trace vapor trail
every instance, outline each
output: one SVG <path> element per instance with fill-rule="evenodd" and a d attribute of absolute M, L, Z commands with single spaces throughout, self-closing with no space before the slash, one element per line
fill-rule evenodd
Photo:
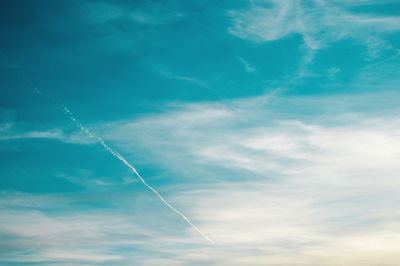
<path fill-rule="evenodd" d="M 89 137 L 97 140 L 104 149 L 115 157 L 119 160 L 133 172 L 147 188 L 151 190 L 164 204 L 183 219 L 194 229 L 199 233 L 208 241 L 214 245 L 214 241 L 211 239 L 204 233 L 195 225 L 182 213 L 174 207 L 162 197 L 156 189 L 149 185 L 139 173 L 134 166 L 131 165 L 123 156 L 106 144 L 102 138 L 95 135 L 75 118 L 72 112 L 66 107 L 62 106 L 65 112 L 65 115 L 72 121 L 73 121 L 76 126 Z"/>

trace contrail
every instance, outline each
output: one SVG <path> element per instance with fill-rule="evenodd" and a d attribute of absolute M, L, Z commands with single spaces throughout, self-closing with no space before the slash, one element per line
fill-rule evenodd
<path fill-rule="evenodd" d="M 133 172 L 147 188 L 151 190 L 162 202 L 174 212 L 187 222 L 190 226 L 203 236 L 206 240 L 213 244 L 215 242 L 211 239 L 204 233 L 195 225 L 182 213 L 174 207 L 161 196 L 157 190 L 148 184 L 136 169 L 136 168 L 129 163 L 123 156 L 106 144 L 102 138 L 95 135 L 88 129 L 81 124 L 75 117 L 71 111 L 65 106 L 61 105 L 64 110 L 66 116 L 84 133 L 91 138 L 96 139 L 104 149 L 115 157 L 119 160 Z"/>

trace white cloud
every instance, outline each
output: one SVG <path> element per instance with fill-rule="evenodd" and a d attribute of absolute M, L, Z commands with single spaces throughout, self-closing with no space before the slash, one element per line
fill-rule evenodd
<path fill-rule="evenodd" d="M 233 19 L 233 25 L 229 30 L 229 32 L 241 38 L 250 39 L 258 42 L 279 40 L 293 34 L 297 34 L 301 35 L 307 47 L 311 49 L 318 49 L 338 40 L 346 38 L 354 38 L 363 42 L 369 47 L 371 55 L 376 56 L 380 49 L 387 48 L 388 44 L 379 38 L 380 35 L 389 32 L 400 30 L 400 17 L 394 16 L 380 16 L 369 14 L 359 14 L 349 11 L 349 8 L 355 5 L 372 4 L 359 1 L 346 1 L 342 2 L 322 1 L 318 0 L 312 1 L 284 1 L 273 0 L 269 1 L 253 1 L 248 9 L 239 11 L 231 11 L 230 14 Z"/>
<path fill-rule="evenodd" d="M 318 265 L 321 260 L 326 261 L 326 265 L 350 264 L 365 265 L 375 264 L 388 265 L 393 262 L 400 262 L 399 252 L 400 240 L 397 205 L 400 199 L 399 193 L 400 121 L 395 114 L 398 110 L 388 106 L 375 109 L 369 108 L 389 95 L 338 96 L 324 98 L 302 97 L 284 98 L 273 96 L 233 101 L 175 106 L 175 111 L 131 121 L 121 122 L 111 125 L 112 131 L 103 130 L 106 137 L 111 139 L 127 152 L 144 152 L 151 156 L 152 162 L 166 169 L 175 178 L 188 179 L 195 183 L 175 188 L 173 201 L 180 205 L 217 244 L 216 251 L 208 248 L 201 249 L 206 255 L 202 258 L 190 257 L 197 262 L 202 261 L 210 265 L 263 265 L 267 260 L 273 265 Z M 188 228 L 186 233 L 195 239 L 197 235 Z M 187 254 L 200 253 L 199 249 L 191 248 Z M 393 103 L 399 96 L 395 94 L 391 96 Z M 185 262 L 180 265 L 191 265 Z"/>
<path fill-rule="evenodd" d="M 162 70 L 157 71 L 164 77 L 170 79 L 172 79 L 186 82 L 190 84 L 201 88 L 206 89 L 211 91 L 214 90 L 213 88 L 203 81 L 199 79 L 194 77 L 178 75 L 168 71 Z"/>
<path fill-rule="evenodd" d="M 245 59 L 242 57 L 238 57 L 239 60 L 243 65 L 246 71 L 247 72 L 252 73 L 257 72 L 257 69 L 252 65 Z"/>
<path fill-rule="evenodd" d="M 180 234 L 173 234 L 167 229 L 163 229 L 161 225 L 167 228 L 168 219 L 154 219 L 158 214 L 143 212 L 137 213 L 130 207 L 121 213 L 121 209 L 109 208 L 85 208 L 85 204 L 90 203 L 90 198 L 74 195 L 34 195 L 19 193 L 8 193 L 2 192 L 0 200 L 0 234 L 2 238 L 1 245 L 0 261 L 4 263 L 41 263 L 41 265 L 67 264 L 96 265 L 109 262 L 115 265 L 131 265 L 132 261 L 139 261 L 148 256 L 161 253 L 176 255 L 176 253 L 167 250 L 163 251 L 163 243 L 169 243 L 169 247 L 176 247 L 175 251 L 200 242 L 196 237 L 192 239 Z M 129 203 L 128 207 L 134 205 L 136 200 L 142 202 L 146 198 L 141 198 L 135 192 L 135 198 L 131 193 L 126 199 L 122 192 L 115 198 L 107 194 L 107 202 L 115 204 Z M 151 208 L 153 212 L 157 208 Z M 149 204 L 154 204 L 150 200 Z"/>
<path fill-rule="evenodd" d="M 57 129 L 55 130 L 35 131 L 31 131 L 27 132 L 19 133 L 10 132 L 11 127 L 7 127 L 7 129 L 0 138 L 0 140 L 22 139 L 53 139 L 60 140 L 64 138 L 64 135 L 62 131 Z"/>
<path fill-rule="evenodd" d="M 394 117 L 376 118 L 363 117 L 356 111 L 347 112 L 351 104 L 364 108 L 370 108 L 362 105 L 363 100 L 355 97 L 319 100 L 311 98 L 307 100 L 302 98 L 287 100 L 277 98 L 270 101 L 266 98 L 262 97 L 240 101 L 236 101 L 219 104 L 209 104 L 187 105 L 180 110 L 131 122 L 127 121 L 111 125 L 112 133 L 105 133 L 122 147 L 134 149 L 139 146 L 146 148 L 169 167 L 174 167 L 175 156 L 186 158 L 191 162 L 229 168 L 244 168 L 259 173 L 268 170 L 283 172 L 317 162 L 318 164 L 338 161 L 345 163 L 349 160 L 349 168 L 355 161 L 359 156 L 361 162 L 367 160 L 371 162 L 378 159 L 385 159 L 385 163 L 395 165 L 395 161 L 390 161 L 398 152 L 393 143 L 397 143 L 397 121 Z M 317 121 L 309 122 L 291 110 L 297 108 L 305 112 L 320 112 L 324 115 L 309 116 Z M 372 103 L 396 95 L 384 95 L 375 99 L 365 94 L 364 100 Z M 329 121 L 335 125 L 321 124 L 322 120 Z M 134 138 L 130 138 L 130 132 L 135 132 Z M 337 111 L 335 115 L 328 115 L 333 110 Z M 292 167 L 286 167 L 289 162 Z M 284 111 L 283 107 L 290 111 Z M 170 157 L 171 152 L 174 156 Z"/>
<path fill-rule="evenodd" d="M 1 130 L 0 140 L 7 141 L 7 140 L 30 139 L 41 139 L 56 140 L 68 143 L 79 144 L 91 144 L 95 142 L 87 136 L 82 133 L 78 131 L 71 133 L 67 133 L 60 129 L 36 130 L 21 130 L 17 129 L 15 125 L 11 126 L 7 124 L 4 126 L 4 130 Z"/>
<path fill-rule="evenodd" d="M 1 244 L 3 249 L 12 250 L 16 247 L 33 250 L 31 254 L 10 254 L 2 257 L 2 261 L 15 262 L 68 263 L 128 265 L 133 261 L 145 265 L 265 265 L 265 260 L 274 265 L 318 265 L 322 260 L 327 265 L 392 265 L 400 262 L 400 214 L 397 207 L 400 200 L 399 191 L 400 123 L 397 104 L 398 92 L 371 95 L 316 97 L 282 97 L 273 95 L 215 103 L 185 104 L 173 104 L 168 112 L 146 116 L 134 121 L 122 121 L 94 128 L 106 139 L 111 140 L 126 157 L 146 154 L 148 160 L 166 171 L 170 177 L 184 184 L 162 189 L 172 203 L 184 211 L 217 244 L 210 246 L 189 227 L 176 223 L 175 216 L 169 220 L 169 212 L 156 212 L 146 200 L 129 197 L 130 205 L 136 207 L 122 213 L 108 209 L 93 211 L 76 210 L 59 213 L 46 212 L 58 206 L 74 206 L 74 199 L 2 195 L 0 203 L 0 234 L 13 237 Z M 117 248 L 130 251 L 118 253 Z M 140 251 L 128 250 L 132 246 Z M 42 137 L 47 134 L 30 134 Z M 137 211 L 142 205 L 146 210 Z"/>

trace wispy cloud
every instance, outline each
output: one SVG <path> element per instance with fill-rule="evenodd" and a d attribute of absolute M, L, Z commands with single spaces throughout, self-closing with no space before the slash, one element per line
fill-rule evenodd
<path fill-rule="evenodd" d="M 110 1 L 94 2 L 84 3 L 82 6 L 82 16 L 93 23 L 107 23 L 123 19 L 127 23 L 133 23 L 148 26 L 161 26 L 166 24 L 175 23 L 186 16 L 182 13 L 175 11 L 167 6 L 157 4 L 147 0 L 144 4 L 133 7 L 122 4 L 117 4 Z"/>
<path fill-rule="evenodd" d="M 62 142 L 78 144 L 91 144 L 95 142 L 91 139 L 79 132 L 75 132 L 70 134 L 66 133 L 61 129 L 37 130 L 25 131 L 17 129 L 14 125 L 7 124 L 3 126 L 4 130 L 1 130 L 0 140 L 7 141 L 7 140 L 30 139 L 44 139 L 62 141 Z"/>
<path fill-rule="evenodd" d="M 141 183 L 153 193 L 154 193 L 161 202 L 167 207 L 174 212 L 179 216 L 189 225 L 194 229 L 208 241 L 212 243 L 214 242 L 194 224 L 192 222 L 187 216 L 177 209 L 162 196 L 153 186 L 149 185 L 146 181 L 132 164 L 123 156 L 115 150 L 108 145 L 102 138 L 95 135 L 87 128 L 77 120 L 71 111 L 66 107 L 64 106 L 65 114 L 76 126 L 79 129 L 83 132 L 89 137 L 96 140 L 99 145 L 107 152 L 113 156 L 126 166 L 130 171 L 133 174 L 139 179 Z"/>
<path fill-rule="evenodd" d="M 117 265 L 131 265 L 132 261 L 141 262 L 155 256 L 163 257 L 175 262 L 178 255 L 189 246 L 203 246 L 205 241 L 199 241 L 198 237 L 191 238 L 188 233 L 177 230 L 180 236 L 174 236 L 167 230 L 165 224 L 169 219 L 160 219 L 140 225 L 144 217 L 152 217 L 146 212 L 136 213 L 129 207 L 123 212 L 115 208 L 97 208 L 88 210 L 87 208 L 76 208 L 82 204 L 86 204 L 91 201 L 85 195 L 35 195 L 20 193 L 8 193 L 2 192 L 0 200 L 0 232 L 2 236 L 0 258 L 0 263 L 39 263 L 43 265 L 66 264 L 75 263 L 89 265 L 103 265 L 108 262 Z M 143 202 L 144 198 L 139 199 L 137 193 L 134 198 L 132 194 L 123 196 L 120 191 L 116 197 L 107 196 L 107 202 L 123 203 L 130 207 L 137 199 Z M 168 242 L 168 249 L 164 244 Z M 164 228 L 160 225 L 164 223 Z"/>
<path fill-rule="evenodd" d="M 365 65 L 374 65 L 385 61 L 399 53 L 393 40 L 389 36 L 400 29 L 400 16 L 391 16 L 375 13 L 358 12 L 354 11 L 354 7 L 381 5 L 390 4 L 390 1 L 300 1 L 281 1 L 270 0 L 266 1 L 250 1 L 247 8 L 236 10 L 231 10 L 229 14 L 232 20 L 232 25 L 227 29 L 230 33 L 240 38 L 260 43 L 280 40 L 284 40 L 291 36 L 300 36 L 304 42 L 298 47 L 302 55 L 296 70 L 282 79 L 282 87 L 289 90 L 301 85 L 305 79 L 320 76 L 320 72 L 311 69 L 315 59 L 323 52 L 328 50 L 341 41 L 352 40 L 353 44 L 357 46 L 361 45 L 364 49 L 359 50 L 359 56 L 363 57 Z M 329 86 L 336 86 L 340 80 L 330 71 L 327 75 Z M 366 77 L 368 79 L 374 78 L 381 82 L 386 79 L 374 74 Z M 391 72 L 389 79 L 393 80 L 397 73 Z M 382 66 L 379 70 L 383 73 L 389 72 Z M 364 73 L 354 73 L 354 77 Z M 343 71 L 338 76 L 345 75 Z M 332 70 L 339 66 L 332 66 Z M 360 72 L 366 72 L 362 68 Z M 370 87 L 368 83 L 364 86 Z M 358 67 L 354 71 L 359 71 Z"/>
<path fill-rule="evenodd" d="M 60 69 L 69 69 L 80 60 L 58 51 L 78 52 L 89 56 L 87 62 L 104 62 L 84 75 L 81 68 L 67 77 L 75 77 L 73 91 L 64 91 L 69 83 L 55 74 L 51 79 L 62 86 L 54 91 L 61 101 L 72 102 L 76 109 L 89 99 L 93 105 L 87 113 L 88 127 L 105 139 L 91 139 L 70 124 L 53 127 L 16 124 L 35 115 L 29 110 L 42 106 L 28 106 L 29 97 L 16 94 L 5 103 L 24 108 L 24 115 L 8 114 L 0 125 L 0 140 L 5 146 L 18 149 L 5 163 L 19 157 L 4 173 L 4 182 L 25 175 L 14 183 L 29 181 L 22 188 L 61 178 L 75 188 L 49 194 L 29 194 L 0 190 L 0 264 L 81 265 L 219 265 L 333 266 L 342 265 L 400 265 L 399 160 L 400 156 L 399 83 L 399 56 L 392 33 L 400 29 L 399 16 L 384 16 L 354 10 L 365 5 L 381 5 L 388 2 L 375 0 L 301 1 L 249 1 L 247 7 L 226 13 L 226 3 L 208 6 L 202 11 L 195 5 L 173 1 L 163 3 L 147 0 L 133 5 L 108 1 L 81 3 L 77 21 L 66 19 L 52 26 L 46 22 L 57 22 L 57 18 L 46 16 L 53 8 L 38 12 L 41 21 L 33 23 L 33 33 L 26 36 L 36 36 L 36 30 L 49 29 L 49 35 L 44 34 L 46 52 L 70 63 Z M 272 79 L 285 91 L 305 77 L 313 75 L 341 84 L 341 76 L 347 76 L 345 89 L 361 91 L 377 89 L 374 94 L 298 96 L 271 94 L 248 98 L 193 103 L 199 94 L 204 101 L 215 88 L 211 79 L 214 68 L 204 65 L 186 66 L 204 55 L 221 56 L 222 77 L 229 77 L 224 85 L 235 84 L 234 92 L 214 93 L 223 97 L 236 97 L 242 89 L 252 95 L 260 91 L 253 88 Z M 35 163 L 48 156 L 24 153 L 24 143 L 34 139 L 41 145 L 45 140 L 87 145 L 99 140 L 102 146 L 136 174 L 129 158 L 167 199 L 216 242 L 210 246 L 183 220 L 168 209 L 141 184 L 125 167 L 114 168 L 112 156 L 97 157 L 96 147 L 76 146 L 62 154 L 65 145 L 49 145 L 47 151 L 51 156 L 59 152 L 52 163 L 44 162 L 13 174 L 20 162 Z M 160 102 L 181 97 L 172 91 L 167 100 L 155 90 L 142 94 L 146 84 L 156 88 L 166 84 L 188 89 L 192 103 L 176 102 L 160 106 Z M 338 50 L 332 51 L 338 43 L 351 46 L 360 58 L 360 64 L 331 63 Z M 132 98 L 158 106 L 148 113 L 139 106 L 132 108 Z M 91 84 L 90 76 L 96 77 L 103 72 L 123 81 L 114 83 L 109 77 Z M 37 69 L 39 83 L 51 86 L 40 73 L 50 73 L 44 64 Z M 114 73 L 107 73 L 107 63 L 116 63 L 127 68 L 116 68 Z M 241 63 L 245 76 L 232 77 Z M 199 30 L 210 43 L 197 41 Z M 277 51 L 276 61 L 263 57 L 265 51 L 274 56 Z M 294 60 L 280 66 L 274 64 L 289 57 Z M 186 38 L 187 49 L 174 45 Z M 101 122 L 104 113 L 104 121 L 122 116 L 126 120 Z M 78 127 L 89 133 L 73 116 L 69 114 Z M 85 166 L 95 168 L 85 171 L 72 168 Z M 20 55 L 40 54 L 28 49 Z M 168 62 L 184 55 L 188 60 Z M 286 71 L 270 71 L 274 66 L 281 67 Z M 111 143 L 124 157 L 103 142 Z M 92 93 L 91 88 L 102 88 L 99 93 Z M 117 98 L 108 102 L 109 92 Z M 74 25 L 83 25 L 77 33 Z M 279 40 L 278 45 L 264 43 Z M 160 75 L 152 82 L 153 73 Z M 354 66 L 354 73 L 345 73 Z M 166 35 L 172 38 L 163 43 Z M 35 178 L 43 173 L 44 179 Z M 112 84 L 113 91 L 106 90 Z"/>
<path fill-rule="evenodd" d="M 400 155 L 399 142 L 400 122 L 395 114 L 399 109 L 390 104 L 374 108 L 370 108 L 383 99 L 397 99 L 398 94 L 385 93 L 381 95 L 339 96 L 326 98 L 300 97 L 264 97 L 216 103 L 182 105 L 180 109 L 165 114 L 115 124 L 112 132 L 106 133 L 107 137 L 129 150 L 132 145 L 140 147 L 153 155 L 153 161 L 184 179 L 191 179 L 192 183 L 175 192 L 175 201 L 185 206 L 219 246 L 217 251 L 206 251 L 218 257 L 217 262 L 210 256 L 196 260 L 219 265 L 240 265 L 245 262 L 254 265 L 262 265 L 266 260 L 277 265 L 317 265 L 322 258 L 328 266 L 344 262 L 366 265 L 366 261 L 378 262 L 384 265 L 400 260 L 397 254 L 400 238 L 397 220 L 400 214 L 395 209 L 399 200 L 397 174 L 400 170 L 397 159 Z M 380 251 L 374 250 L 374 246 L 382 246 Z M 135 137 L 130 139 L 130 132 L 135 132 Z M 241 249 L 240 255 L 235 253 L 235 249 Z"/>
<path fill-rule="evenodd" d="M 214 90 L 213 88 L 203 81 L 199 79 L 194 77 L 178 75 L 174 73 L 167 71 L 163 70 L 159 70 L 159 72 L 162 76 L 166 78 L 171 79 L 182 81 L 201 88 L 206 89 L 211 91 Z"/>
<path fill-rule="evenodd" d="M 78 185 L 90 189 L 97 186 L 103 187 L 116 186 L 126 186 L 132 184 L 137 183 L 140 181 L 130 176 L 125 176 L 119 180 L 115 180 L 115 178 L 106 177 L 102 177 L 96 176 L 93 172 L 86 169 L 81 169 L 76 175 L 61 173 L 56 176 Z"/>
<path fill-rule="evenodd" d="M 4 135 L 0 137 L 1 140 L 20 139 L 36 139 L 34 138 L 41 139 L 54 139 L 59 140 L 64 139 L 64 135 L 62 131 L 60 130 L 47 130 L 45 131 L 33 131 L 16 134 L 4 134 Z M 11 128 L 8 125 L 7 129 Z"/>
<path fill-rule="evenodd" d="M 256 41 L 272 41 L 284 38 L 292 34 L 298 34 L 302 36 L 307 47 L 311 49 L 318 49 L 328 45 L 338 40 L 346 38 L 353 38 L 361 41 L 371 49 L 371 54 L 375 54 L 381 49 L 389 45 L 380 39 L 380 35 L 400 29 L 400 17 L 395 16 L 391 17 L 368 14 L 363 14 L 351 12 L 349 8 L 356 4 L 358 5 L 363 4 L 358 1 L 347 1 L 343 3 L 336 3 L 329 1 L 277 1 L 273 0 L 264 2 L 256 1 L 252 2 L 248 9 L 240 11 L 231 11 L 230 14 L 233 19 L 233 25 L 229 30 L 229 32 L 239 37 L 249 39 Z"/>
<path fill-rule="evenodd" d="M 257 69 L 252 65 L 245 59 L 242 57 L 238 57 L 239 60 L 243 65 L 246 71 L 247 72 L 252 73 L 257 72 Z"/>
<path fill-rule="evenodd" d="M 146 217 L 157 216 L 153 209 L 139 212 L 133 211 L 142 206 L 157 206 L 143 203 L 144 199 L 125 195 L 122 204 L 120 199 L 112 198 L 118 206 L 136 206 L 122 212 L 109 208 L 100 208 L 92 210 L 72 208 L 81 200 L 79 196 L 37 196 L 21 194 L 2 194 L 0 202 L 0 231 L 8 240 L 2 242 L 2 250 L 11 251 L 0 255 L 2 262 L 39 262 L 43 264 L 65 263 L 129 265 L 132 261 L 145 265 L 194 265 L 198 264 L 217 265 L 265 265 L 265 261 L 278 265 L 318 265 L 321 260 L 332 266 L 341 263 L 363 265 L 391 265 L 400 261 L 399 253 L 400 239 L 397 207 L 399 199 L 397 174 L 400 170 L 397 159 L 400 155 L 399 142 L 400 124 L 397 105 L 398 93 L 390 92 L 379 95 L 320 97 L 283 97 L 275 95 L 215 103 L 189 104 L 175 104 L 171 111 L 130 121 L 122 121 L 100 127 L 99 132 L 118 146 L 129 156 L 140 151 L 149 154 L 153 163 L 158 165 L 180 182 L 168 194 L 172 202 L 191 216 L 215 241 L 217 245 L 210 247 L 199 241 L 198 235 L 189 226 L 175 234 L 173 222 Z M 63 212 L 52 212 L 56 206 L 63 206 Z M 25 253 L 17 252 L 15 246 L 31 252 Z M 383 99 L 389 99 L 383 105 L 375 106 Z"/>

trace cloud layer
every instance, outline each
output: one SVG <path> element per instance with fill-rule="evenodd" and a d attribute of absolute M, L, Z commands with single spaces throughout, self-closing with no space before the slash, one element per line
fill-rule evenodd
<path fill-rule="evenodd" d="M 274 265 L 279 266 L 400 265 L 399 163 L 400 149 L 398 30 L 400 23 L 395 1 L 310 1 L 214 1 L 201 2 L 148 0 L 131 3 L 123 1 L 87 1 L 44 4 L 11 1 L 0 20 L 7 39 L 2 46 L 0 75 L 4 80 L 0 114 L 0 264 L 9 265 L 195 265 Z M 62 113 L 56 101 L 69 106 L 79 120 L 96 135 L 106 151 L 77 129 Z M 211 245 L 183 220 L 160 202 L 157 191 L 216 243 Z M 127 161 L 132 162 L 146 181 L 128 171 L 127 166 L 136 172 Z M 74 123 L 87 132 L 74 117 L 70 117 Z"/>
<path fill-rule="evenodd" d="M 388 265 L 399 260 L 397 247 L 400 239 L 398 219 L 400 214 L 395 210 L 399 200 L 397 174 L 400 170 L 397 160 L 400 154 L 400 121 L 394 114 L 396 110 L 381 108 L 365 112 L 368 107 L 389 95 L 340 96 L 325 98 L 284 98 L 268 95 L 262 97 L 216 104 L 177 105 L 178 110 L 132 122 L 122 122 L 112 125 L 113 131 L 104 131 L 115 143 L 129 150 L 145 149 L 155 160 L 178 178 L 193 180 L 192 184 L 178 187 L 174 194 L 175 201 L 183 206 L 218 244 L 217 261 L 215 265 L 239 265 L 246 263 L 262 265 L 268 260 L 274 265 L 318 265 L 320 260 L 326 261 L 326 265 L 336 265 L 340 263 L 370 265 L 377 263 Z M 247 250 L 236 255 L 234 249 Z M 209 263 L 213 262 L 213 257 L 205 259 Z M 299 108 L 303 110 L 302 114 L 296 113 Z M 226 259 L 225 252 L 233 259 Z"/>

